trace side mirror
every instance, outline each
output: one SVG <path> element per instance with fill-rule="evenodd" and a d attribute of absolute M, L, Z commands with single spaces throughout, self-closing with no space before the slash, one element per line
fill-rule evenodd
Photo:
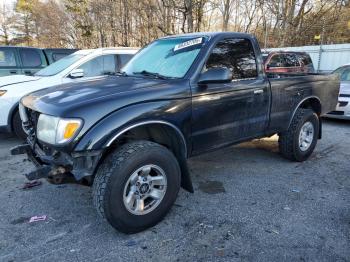
<path fill-rule="evenodd" d="M 224 83 L 231 82 L 232 80 L 232 75 L 231 71 L 227 68 L 223 67 L 215 67 L 209 69 L 203 73 L 201 75 L 198 82 L 199 84 L 218 83 Z"/>
<path fill-rule="evenodd" d="M 74 71 L 73 69 L 69 75 L 69 77 L 75 79 L 75 78 L 79 78 L 84 77 L 84 70 L 82 69 L 74 69 Z"/>

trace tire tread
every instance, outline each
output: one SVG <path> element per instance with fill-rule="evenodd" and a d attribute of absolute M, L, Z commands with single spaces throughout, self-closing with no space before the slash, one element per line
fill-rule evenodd
<path fill-rule="evenodd" d="M 93 192 L 93 203 L 98 213 L 102 218 L 106 219 L 105 212 L 104 213 L 105 205 L 105 201 L 104 197 L 108 189 L 107 185 L 111 176 L 113 172 L 118 166 L 122 165 L 123 162 L 127 160 L 130 155 L 142 150 L 146 150 L 148 146 L 157 146 L 161 147 L 161 145 L 148 141 L 137 141 L 122 145 L 118 150 L 117 150 L 108 155 L 104 162 L 102 163 L 97 172 L 94 180 L 92 192 Z"/>
<path fill-rule="evenodd" d="M 298 108 L 293 118 L 290 126 L 286 132 L 280 134 L 279 137 L 279 141 L 278 139 L 279 145 L 280 153 L 286 158 L 293 161 L 303 161 L 296 157 L 295 147 L 294 145 L 295 133 L 298 132 L 299 126 L 300 124 L 307 115 L 314 114 L 314 111 L 310 109 Z"/>

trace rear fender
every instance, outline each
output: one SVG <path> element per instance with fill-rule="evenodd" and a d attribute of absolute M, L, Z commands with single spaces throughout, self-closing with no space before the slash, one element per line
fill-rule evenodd
<path fill-rule="evenodd" d="M 296 113 L 299 108 L 309 108 L 313 110 L 319 117 L 321 113 L 321 103 L 319 98 L 315 96 L 310 96 L 301 100 L 297 105 L 293 111 L 289 119 L 288 125 L 288 129 L 289 128 Z"/>
<path fill-rule="evenodd" d="M 289 128 L 291 124 L 293 119 L 296 112 L 299 108 L 309 108 L 311 109 L 318 115 L 319 119 L 319 137 L 317 138 L 321 139 L 322 137 L 322 119 L 320 116 L 322 111 L 320 99 L 318 97 L 314 96 L 309 96 L 300 101 L 294 110 L 291 116 L 289 121 L 288 128 Z"/>

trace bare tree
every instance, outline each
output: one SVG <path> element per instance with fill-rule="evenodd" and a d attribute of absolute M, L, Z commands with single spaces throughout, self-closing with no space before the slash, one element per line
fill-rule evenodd
<path fill-rule="evenodd" d="M 6 45 L 11 45 L 10 36 L 12 26 L 13 18 L 10 11 L 8 6 L 4 5 L 6 4 L 4 2 L 2 6 L 0 6 L 0 43 Z"/>
<path fill-rule="evenodd" d="M 324 41 L 332 43 L 350 41 L 350 35 L 347 18 L 349 14 L 349 3 L 345 0 L 147 0 L 29 0 L 17 0 L 15 14 L 11 15 L 2 9 L 0 13 L 0 40 L 6 44 L 23 44 L 40 46 L 90 48 L 112 46 L 142 46 L 161 36 L 188 32 L 228 30 L 247 32 L 255 34 L 260 42 L 269 47 L 292 45 L 317 44 L 314 36 L 322 32 Z"/>

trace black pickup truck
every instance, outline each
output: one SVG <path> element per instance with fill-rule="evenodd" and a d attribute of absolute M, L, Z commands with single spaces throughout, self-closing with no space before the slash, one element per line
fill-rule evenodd
<path fill-rule="evenodd" d="M 27 143 L 11 150 L 13 155 L 26 153 L 36 166 L 35 170 L 25 175 L 29 179 L 48 178 L 52 181 L 71 174 L 77 181 L 86 180 L 93 184 L 93 201 L 99 213 L 115 228 L 126 233 L 138 232 L 156 224 L 166 215 L 176 199 L 180 186 L 191 192 L 193 188 L 186 161 L 189 157 L 244 141 L 279 134 L 280 153 L 290 160 L 304 161 L 311 155 L 321 134 L 321 115 L 335 109 L 339 90 L 339 78 L 334 75 L 300 74 L 283 74 L 265 75 L 260 49 L 256 39 L 249 34 L 227 33 L 202 33 L 171 36 L 156 40 L 145 47 L 116 75 L 95 80 L 63 85 L 33 93 L 23 98 L 20 104 L 20 113 L 24 128 L 28 134 Z"/>

